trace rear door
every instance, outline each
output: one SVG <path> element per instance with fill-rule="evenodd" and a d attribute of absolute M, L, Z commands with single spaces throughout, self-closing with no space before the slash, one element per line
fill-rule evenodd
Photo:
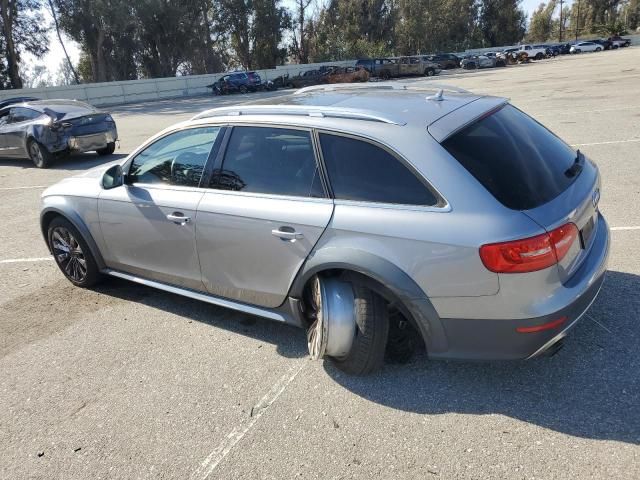
<path fill-rule="evenodd" d="M 32 122 L 44 114 L 31 109 L 23 107 L 11 107 L 8 123 L 2 126 L 0 132 L 3 138 L 5 156 L 18 157 L 24 157 L 28 156 L 26 149 L 26 139 L 27 131 Z"/>
<path fill-rule="evenodd" d="M 333 201 L 327 197 L 316 158 L 311 131 L 303 129 L 249 126 L 235 126 L 228 136 L 225 152 L 217 159 L 208 189 L 198 206 L 196 239 L 203 281 L 209 292 L 215 295 L 265 307 L 277 307 L 284 301 L 294 277 L 327 226 L 333 211 Z"/>

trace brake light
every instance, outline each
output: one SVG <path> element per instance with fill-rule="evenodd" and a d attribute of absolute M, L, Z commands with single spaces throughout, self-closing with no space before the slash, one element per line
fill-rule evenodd
<path fill-rule="evenodd" d="M 480 257 L 486 268 L 497 273 L 519 273 L 530 272 L 545 269 L 561 261 L 567 253 L 578 236 L 578 230 L 575 224 L 568 223 L 547 233 L 519 240 L 483 245 L 480 249 Z"/>

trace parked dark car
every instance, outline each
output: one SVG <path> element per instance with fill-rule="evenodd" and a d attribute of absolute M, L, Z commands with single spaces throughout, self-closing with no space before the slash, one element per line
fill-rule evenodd
<path fill-rule="evenodd" d="M 212 93 L 220 95 L 232 93 L 246 93 L 252 91 L 256 91 L 262 88 L 262 81 L 258 73 L 254 72 L 235 72 L 225 75 L 217 81 L 207 87 L 212 89 Z"/>
<path fill-rule="evenodd" d="M 610 47 L 614 49 L 620 47 L 627 47 L 631 45 L 631 40 L 626 38 L 623 38 L 618 35 L 615 35 L 608 38 L 608 41 L 610 41 L 612 45 Z"/>
<path fill-rule="evenodd" d="M 14 97 L 12 98 L 0 100 L 0 109 L 5 107 L 9 105 L 39 100 L 39 98 L 33 97 Z"/>
<path fill-rule="evenodd" d="M 554 57 L 560 55 L 560 50 L 559 46 L 551 45 L 553 46 L 547 46 L 545 47 L 546 55 L 549 57 Z"/>
<path fill-rule="evenodd" d="M 400 76 L 400 65 L 391 59 L 385 58 L 373 58 L 371 59 L 359 59 L 356 63 L 356 68 L 363 68 L 369 72 L 370 76 L 385 79 L 393 78 Z"/>
<path fill-rule="evenodd" d="M 438 53 L 440 54 L 430 55 L 427 57 L 429 61 L 433 62 L 439 65 L 441 69 L 447 69 L 458 68 L 460 64 L 461 58 L 453 54 L 447 53 Z"/>
<path fill-rule="evenodd" d="M 0 109 L 0 157 L 30 158 L 38 168 L 47 168 L 55 159 L 73 152 L 95 151 L 99 155 L 111 155 L 115 149 L 115 143 L 118 137 L 115 123 L 111 115 L 85 103 L 73 100 L 42 100 L 11 105 Z"/>
<path fill-rule="evenodd" d="M 610 40 L 604 39 L 594 39 L 592 40 L 588 40 L 591 42 L 596 43 L 602 46 L 603 50 L 610 50 L 612 47 L 612 43 Z"/>
<path fill-rule="evenodd" d="M 557 46 L 557 47 L 559 50 L 561 55 L 565 55 L 570 54 L 570 50 L 572 45 L 574 45 L 571 43 L 565 43 Z"/>

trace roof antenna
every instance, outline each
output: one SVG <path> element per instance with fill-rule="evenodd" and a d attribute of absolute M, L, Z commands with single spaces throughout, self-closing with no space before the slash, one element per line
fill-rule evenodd
<path fill-rule="evenodd" d="M 442 101 L 444 100 L 443 95 L 443 89 L 439 89 L 436 94 L 432 96 L 428 96 L 426 99 L 429 101 Z"/>

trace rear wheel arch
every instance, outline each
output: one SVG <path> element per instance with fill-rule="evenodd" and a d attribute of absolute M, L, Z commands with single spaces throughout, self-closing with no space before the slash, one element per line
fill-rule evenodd
<path fill-rule="evenodd" d="M 78 231 L 82 236 L 84 240 L 87 244 L 100 270 L 105 269 L 106 265 L 99 249 L 94 239 L 86 225 L 78 215 L 56 208 L 48 208 L 41 213 L 40 221 L 42 234 L 49 250 L 48 232 L 49 226 L 54 219 L 60 217 L 70 222 Z"/>
<path fill-rule="evenodd" d="M 298 273 L 291 287 L 289 297 L 302 298 L 305 289 L 315 275 L 339 275 L 345 278 L 350 278 L 367 287 L 395 306 L 420 334 L 428 351 L 444 351 L 448 347 L 440 318 L 427 295 L 408 274 L 388 260 L 368 252 L 349 248 L 343 249 L 332 248 L 317 250 Z"/>

